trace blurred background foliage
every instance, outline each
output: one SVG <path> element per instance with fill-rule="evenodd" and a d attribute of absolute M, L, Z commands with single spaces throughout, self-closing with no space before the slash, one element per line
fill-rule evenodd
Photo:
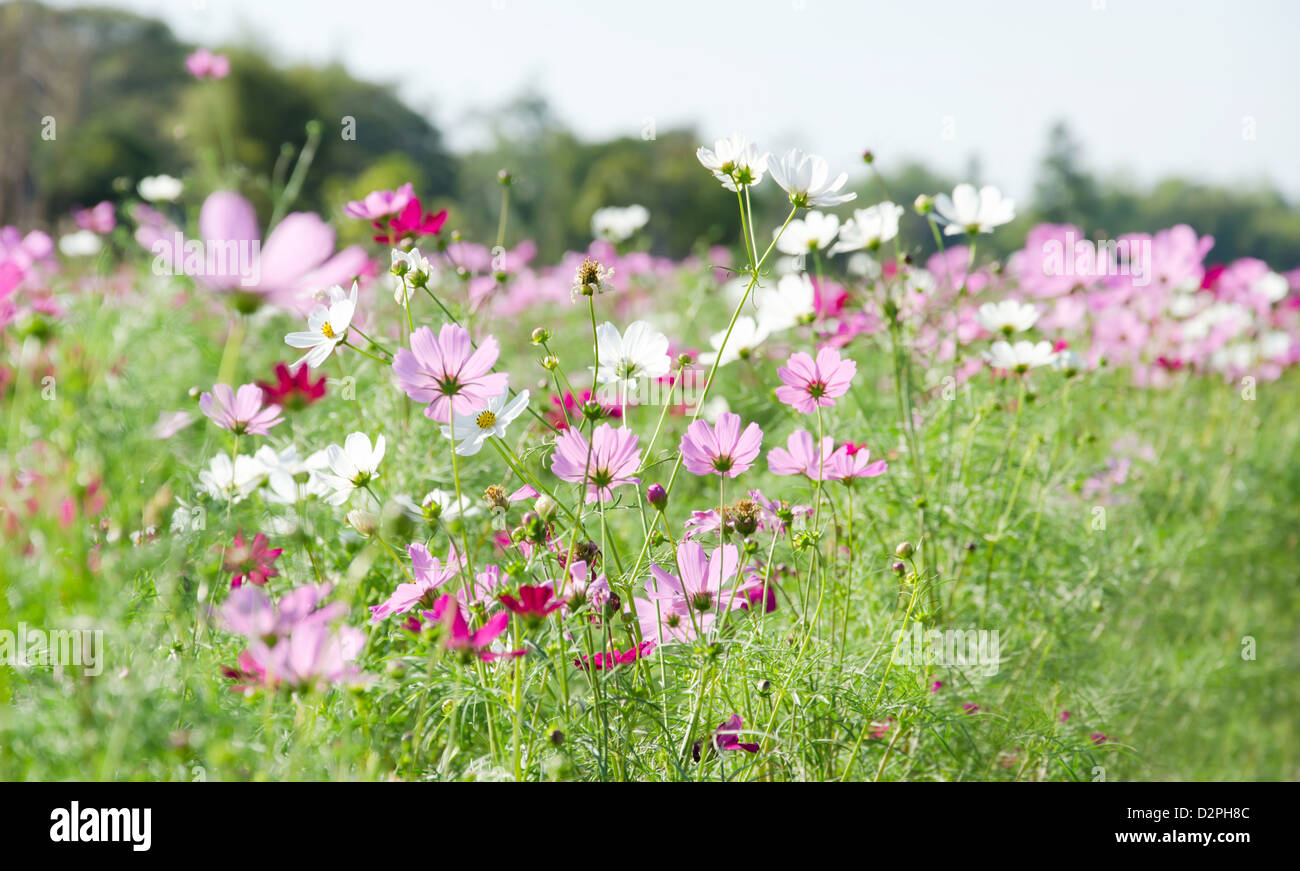
<path fill-rule="evenodd" d="M 66 221 L 69 208 L 119 197 L 145 175 L 163 173 L 187 177 L 186 203 L 195 207 L 212 188 L 236 186 L 266 209 L 266 191 L 287 174 L 313 120 L 321 123 L 320 145 L 294 207 L 337 217 L 344 201 L 411 180 L 428 208 L 449 208 L 451 226 L 477 239 L 494 239 L 501 199 L 497 175 L 503 167 L 514 174 L 508 244 L 532 237 L 545 261 L 590 242 L 590 214 L 601 206 L 640 202 L 652 212 L 646 243 L 657 253 L 682 257 L 704 244 L 737 238 L 736 211 L 694 159 L 701 136 L 687 127 L 597 142 L 581 140 L 552 114 L 543 95 L 525 94 L 503 106 L 485 108 L 476 121 L 488 132 L 478 149 L 453 154 L 432 119 L 402 102 L 391 85 L 358 81 L 342 67 L 281 66 L 259 45 L 219 47 L 231 57 L 231 76 L 219 82 L 197 82 L 185 71 L 184 58 L 190 50 L 159 21 L 105 8 L 59 10 L 24 1 L 0 7 L 0 199 L 0 224 L 50 227 Z M 1187 223 L 1217 239 L 1210 261 L 1257 255 L 1278 269 L 1300 265 L 1300 209 L 1270 186 L 1226 187 L 1173 177 L 1148 186 L 1089 169 L 1083 150 L 1064 123 L 1047 132 L 1036 184 L 1015 225 L 987 240 L 988 253 L 1006 255 L 1029 226 L 1044 220 L 1077 224 L 1094 236 L 1107 237 Z M 879 155 L 874 166 L 853 168 L 864 204 L 889 197 L 907 205 L 919 194 L 949 190 L 956 181 L 995 182 L 981 177 L 976 158 L 958 179 L 898 155 Z M 907 238 L 919 240 L 914 254 L 929 254 L 929 231 L 909 210 Z M 778 222 L 786 209 L 770 184 L 756 206 Z M 359 241 L 370 229 L 359 222 L 340 222 L 342 241 Z M 52 143 L 41 138 L 44 118 L 55 118 L 57 137 Z M 355 120 L 355 140 L 342 135 L 348 118 Z"/>

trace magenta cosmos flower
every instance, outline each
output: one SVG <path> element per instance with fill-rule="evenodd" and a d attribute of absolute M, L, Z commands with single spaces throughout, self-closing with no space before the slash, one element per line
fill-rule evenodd
<path fill-rule="evenodd" d="M 640 465 L 641 455 L 637 448 L 638 437 L 628 429 L 616 429 L 607 424 L 601 424 L 594 431 L 590 446 L 586 437 L 576 428 L 565 430 L 557 439 L 555 452 L 552 458 L 552 472 L 562 480 L 574 483 L 587 483 L 586 502 L 607 501 L 613 498 L 612 488 L 627 484 L 637 484 L 640 480 L 635 474 Z"/>
<path fill-rule="evenodd" d="M 835 399 L 845 394 L 856 372 L 855 361 L 842 359 L 837 351 L 832 348 L 824 348 L 818 352 L 816 359 L 803 352 L 795 352 L 788 360 L 786 366 L 778 367 L 778 375 L 785 384 L 775 390 L 777 398 L 802 413 L 811 413 L 819 406 L 835 406 Z"/>
<path fill-rule="evenodd" d="M 833 447 L 833 439 L 828 436 L 823 438 L 820 454 L 816 449 L 814 437 L 805 430 L 797 430 L 788 437 L 786 448 L 773 448 L 767 455 L 769 470 L 776 475 L 803 475 L 814 481 L 831 479 Z"/>
<path fill-rule="evenodd" d="M 499 345 L 494 337 L 488 336 L 475 351 L 467 329 L 453 324 L 444 324 L 436 337 L 429 327 L 418 328 L 411 336 L 410 349 L 399 349 L 392 365 L 400 388 L 414 401 L 428 403 L 424 414 L 432 420 L 442 423 L 450 423 L 450 413 L 470 414 L 507 389 L 508 374 L 489 372 L 499 356 Z"/>
<path fill-rule="evenodd" d="M 506 629 L 510 615 L 503 611 L 496 614 L 477 630 L 470 629 L 454 594 L 446 594 L 435 603 L 433 610 L 424 612 L 425 617 L 442 625 L 445 631 L 443 643 L 447 649 L 460 651 L 468 655 L 477 656 L 481 661 L 489 662 L 501 657 L 512 657 L 524 655 L 525 650 L 518 650 L 499 653 L 490 651 L 489 647 Z"/>
<path fill-rule="evenodd" d="M 242 531 L 237 531 L 234 536 L 232 544 L 226 549 L 223 564 L 224 570 L 232 574 L 231 588 L 239 588 L 245 581 L 258 586 L 265 585 L 270 578 L 278 576 L 278 572 L 274 567 L 274 563 L 282 552 L 281 548 L 267 548 L 268 540 L 266 535 L 258 532 L 250 543 L 243 536 Z"/>
<path fill-rule="evenodd" d="M 263 390 L 255 384 L 246 384 L 239 387 L 237 393 L 228 384 L 215 384 L 211 392 L 202 392 L 199 402 L 200 410 L 216 424 L 239 435 L 246 434 L 267 435 L 271 427 L 285 420 L 280 414 L 281 408 L 277 405 L 269 405 L 263 408 Z"/>
<path fill-rule="evenodd" d="M 734 413 L 724 412 L 718 416 L 715 427 L 697 419 L 688 428 L 682 439 L 680 447 L 687 470 L 696 475 L 713 474 L 733 478 L 750 468 L 760 451 L 763 432 L 757 423 L 751 423 L 741 432 L 741 418 Z"/>

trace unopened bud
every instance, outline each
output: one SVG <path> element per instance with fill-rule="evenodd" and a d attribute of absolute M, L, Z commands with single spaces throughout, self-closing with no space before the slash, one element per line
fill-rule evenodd
<path fill-rule="evenodd" d="M 660 512 L 664 511 L 668 502 L 668 495 L 666 490 L 658 483 L 653 483 L 648 488 L 646 494 L 646 498 L 649 503 Z"/>
<path fill-rule="evenodd" d="M 896 555 L 902 559 L 909 559 L 915 552 L 913 545 L 911 543 L 904 541 L 897 546 L 895 551 Z"/>

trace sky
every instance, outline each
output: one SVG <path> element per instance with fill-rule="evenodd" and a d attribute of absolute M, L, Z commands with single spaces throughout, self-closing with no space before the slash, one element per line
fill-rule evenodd
<path fill-rule="evenodd" d="M 861 151 L 870 148 L 885 168 L 912 157 L 959 176 L 977 156 L 982 180 L 1019 197 L 1028 196 L 1051 122 L 1064 118 L 1082 144 L 1086 166 L 1144 185 L 1170 175 L 1241 184 L 1269 182 L 1300 199 L 1300 54 L 1300 3 L 1287 0 L 989 0 L 978 2 L 831 0 L 478 0 L 358 3 L 321 0 L 107 0 L 112 5 L 165 19 L 182 39 L 214 47 L 252 38 L 284 63 L 340 61 L 359 78 L 394 83 L 411 106 L 430 115 L 456 149 L 472 147 L 482 130 L 467 119 L 531 88 L 545 95 L 561 120 L 584 137 L 596 139 L 692 123 L 706 142 L 740 130 L 773 152 L 794 145 L 825 155 L 837 168 L 858 171 Z"/>

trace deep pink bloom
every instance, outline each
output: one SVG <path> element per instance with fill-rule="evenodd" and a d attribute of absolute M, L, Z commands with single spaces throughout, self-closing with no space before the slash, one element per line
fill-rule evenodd
<path fill-rule="evenodd" d="M 481 628 L 471 631 L 461 609 L 457 606 L 455 594 L 446 594 L 435 603 L 433 610 L 424 612 L 425 617 L 443 625 L 446 634 L 442 642 L 446 648 L 471 654 L 486 662 L 505 656 L 519 656 L 524 654 L 524 650 L 495 653 L 488 649 L 492 642 L 504 632 L 509 620 L 508 612 L 499 612 L 489 619 Z"/>
<path fill-rule="evenodd" d="M 797 430 L 788 437 L 786 448 L 773 448 L 767 455 L 769 470 L 776 475 L 804 475 L 814 481 L 829 479 L 833 449 L 833 440 L 830 436 L 823 437 L 820 455 L 816 450 L 813 436 L 805 430 Z"/>
<path fill-rule="evenodd" d="M 558 436 L 552 460 L 552 472 L 563 481 L 587 484 L 586 502 L 607 501 L 613 498 L 612 488 L 623 485 L 640 483 L 640 479 L 635 476 L 641 461 L 641 452 L 637 449 L 638 437 L 631 430 L 614 428 L 608 424 L 601 424 L 594 431 L 590 446 L 586 437 L 576 428 L 567 429 Z"/>
<path fill-rule="evenodd" d="M 698 475 L 716 474 L 733 478 L 750 468 L 760 451 L 763 432 L 757 423 L 750 423 L 742 433 L 740 416 L 730 412 L 724 412 L 717 417 L 716 428 L 701 420 L 694 421 L 687 429 L 680 446 L 686 468 L 692 473 Z"/>
<path fill-rule="evenodd" d="M 653 641 L 647 640 L 625 651 L 613 650 L 588 656 L 575 657 L 574 664 L 580 668 L 587 669 L 593 668 L 598 671 L 611 669 L 619 665 L 631 663 L 646 656 L 654 649 L 655 645 Z"/>
<path fill-rule="evenodd" d="M 257 533 L 251 543 L 246 541 L 241 532 L 236 532 L 231 545 L 225 549 L 223 567 L 226 572 L 232 573 L 231 588 L 239 588 L 245 581 L 258 586 L 265 585 L 269 579 L 279 575 L 273 564 L 282 552 L 281 548 L 271 549 L 267 547 L 268 539 L 263 533 Z"/>
<path fill-rule="evenodd" d="M 211 392 L 202 392 L 199 402 L 200 410 L 216 424 L 237 434 L 267 435 L 271 427 L 283 421 L 280 406 L 272 404 L 263 408 L 263 391 L 257 384 L 246 384 L 239 387 L 237 393 L 228 384 L 215 384 Z"/>
<path fill-rule="evenodd" d="M 216 54 L 205 48 L 200 48 L 185 58 L 185 65 L 190 74 L 199 79 L 223 79 L 230 73 L 230 67 L 228 57 L 221 54 Z"/>
<path fill-rule="evenodd" d="M 386 224 L 382 221 L 374 221 L 374 225 L 378 233 L 372 237 L 374 241 L 388 245 L 396 245 L 404 240 L 415 239 L 439 233 L 448 216 L 446 209 L 433 213 L 423 213 L 420 201 L 417 197 L 412 196 L 396 217 L 389 219 Z"/>
<path fill-rule="evenodd" d="M 103 201 L 90 208 L 74 208 L 72 213 L 74 221 L 79 228 L 103 235 L 111 232 L 116 227 L 116 218 L 113 204 L 108 201 Z"/>
<path fill-rule="evenodd" d="M 499 355 L 499 346 L 495 337 L 489 336 L 474 350 L 468 330 L 456 324 L 444 324 L 436 338 L 430 327 L 420 327 L 411 336 L 409 349 L 399 349 L 392 365 L 400 388 L 414 401 L 428 403 L 424 414 L 435 422 L 450 423 L 450 412 L 469 414 L 499 395 L 507 388 L 508 374 L 490 372 Z"/>
<path fill-rule="evenodd" d="M 348 202 L 343 209 L 344 214 L 350 217 L 374 221 L 403 211 L 414 197 L 413 184 L 406 183 L 394 191 L 385 190 L 373 191 L 362 200 Z"/>
<path fill-rule="evenodd" d="M 803 352 L 795 352 L 788 360 L 786 366 L 778 367 L 778 375 L 784 384 L 775 390 L 777 398 L 802 413 L 811 413 L 819 406 L 835 406 L 835 399 L 845 394 L 856 372 L 856 362 L 842 358 L 834 348 L 826 347 L 818 352 L 816 359 Z"/>
<path fill-rule="evenodd" d="M 757 753 L 760 749 L 759 744 L 741 742 L 739 738 L 743 725 L 743 721 L 740 715 L 734 713 L 731 717 L 719 725 L 716 730 L 713 741 L 715 747 L 721 751 L 730 751 L 739 750 L 751 753 Z"/>
<path fill-rule="evenodd" d="M 275 367 L 276 384 L 263 381 L 256 382 L 263 392 L 266 401 L 273 402 L 292 410 L 300 410 L 322 398 L 326 391 L 326 376 L 313 383 L 310 377 L 310 370 L 307 364 L 301 364 L 292 374 L 287 364 L 279 363 Z"/>
<path fill-rule="evenodd" d="M 982 710 L 978 704 L 970 702 L 966 702 L 961 706 L 964 711 L 969 714 L 974 714 Z"/>
<path fill-rule="evenodd" d="M 932 683 L 930 688 L 930 692 L 934 693 L 938 693 L 943 687 L 943 682 L 937 680 Z"/>
<path fill-rule="evenodd" d="M 1059 717 L 1060 722 L 1064 723 L 1071 717 L 1071 713 L 1067 710 L 1061 710 Z"/>
<path fill-rule="evenodd" d="M 568 429 L 571 420 L 581 420 L 583 416 L 583 406 L 593 399 L 592 391 L 588 389 L 582 391 L 581 396 L 576 398 L 572 392 L 566 391 L 562 399 L 558 396 L 551 396 L 551 403 L 556 406 L 556 410 L 548 413 L 548 419 L 555 428 L 561 430 Z M 622 419 L 622 410 L 617 406 L 604 403 L 599 403 L 601 407 L 601 418 Z"/>
<path fill-rule="evenodd" d="M 513 613 L 531 623 L 536 623 L 563 606 L 563 600 L 553 599 L 554 591 L 548 586 L 522 585 L 519 590 L 518 598 L 506 593 L 499 594 L 497 599 Z"/>
<path fill-rule="evenodd" d="M 426 546 L 419 543 L 413 543 L 407 547 L 412 563 L 413 582 L 399 584 L 390 597 L 381 604 L 371 607 L 373 623 L 377 623 L 394 614 L 406 613 L 431 596 L 432 592 L 454 577 L 465 565 L 465 557 L 458 557 L 454 545 L 450 545 L 446 563 L 431 555 Z"/>
<path fill-rule="evenodd" d="M 1097 745 L 1102 745 L 1107 743 L 1111 740 L 1105 733 L 1095 732 L 1089 735 L 1091 742 Z"/>

